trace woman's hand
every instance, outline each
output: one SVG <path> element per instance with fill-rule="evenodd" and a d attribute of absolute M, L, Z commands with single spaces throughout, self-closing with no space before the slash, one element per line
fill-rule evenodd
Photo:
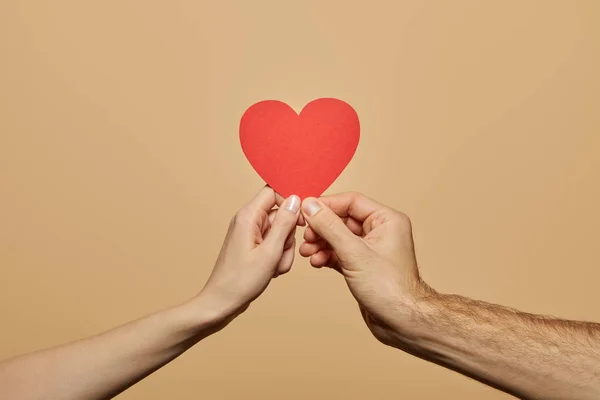
<path fill-rule="evenodd" d="M 134 321 L 98 335 L 60 346 L 20 356 L 0 363 L 0 399 L 106 399 L 111 398 L 174 359 L 199 341 L 222 328 L 263 292 L 272 278 L 290 271 L 294 256 L 294 235 L 296 223 L 305 223 L 298 213 L 300 198 L 293 196 L 285 201 L 270 188 L 265 186 L 256 198 L 238 212 L 232 221 L 214 270 L 201 293 L 190 301 Z"/>
<path fill-rule="evenodd" d="M 221 328 L 246 309 L 266 288 L 272 279 L 289 271 L 294 260 L 295 244 L 295 229 L 298 224 L 304 224 L 303 218 L 299 216 L 300 199 L 296 196 L 292 196 L 285 200 L 271 188 L 266 185 L 253 200 L 236 213 L 232 219 L 218 259 L 210 276 L 198 299 L 211 306 L 219 317 Z"/>

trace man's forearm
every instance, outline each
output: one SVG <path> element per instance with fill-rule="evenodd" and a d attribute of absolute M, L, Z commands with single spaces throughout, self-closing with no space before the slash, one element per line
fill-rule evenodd
<path fill-rule="evenodd" d="M 24 400 L 35 399 L 58 399 L 62 400 L 91 399 L 106 399 L 114 396 L 178 356 L 198 341 L 212 332 L 214 328 L 215 315 L 200 301 L 195 300 L 186 304 L 156 313 L 99 335 L 65 345 L 32 353 L 8 360 L 0 364 L 0 398 Z"/>
<path fill-rule="evenodd" d="M 435 294 L 420 301 L 416 308 L 414 329 L 408 334 L 403 334 L 397 346 L 420 357 L 447 367 L 492 386 L 523 398 L 538 399 L 600 399 L 600 324 L 584 322 L 568 321 L 525 313 L 508 308 L 453 295 Z"/>

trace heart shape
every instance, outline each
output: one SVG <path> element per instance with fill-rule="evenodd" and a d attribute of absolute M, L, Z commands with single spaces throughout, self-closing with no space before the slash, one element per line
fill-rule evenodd
<path fill-rule="evenodd" d="M 299 114 L 284 102 L 273 100 L 262 101 L 251 106 L 241 118 L 239 132 L 242 149 L 247 159 L 259 175 L 277 192 L 285 197 L 295 194 L 302 198 L 320 196 L 338 177 L 353 157 L 357 148 L 360 136 L 360 126 L 357 114 L 349 104 L 335 98 L 321 98 L 308 103 Z"/>

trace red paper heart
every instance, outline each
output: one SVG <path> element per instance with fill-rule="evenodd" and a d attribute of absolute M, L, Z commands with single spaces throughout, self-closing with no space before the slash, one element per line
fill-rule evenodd
<path fill-rule="evenodd" d="M 240 139 L 243 152 L 257 173 L 277 192 L 285 197 L 295 194 L 302 198 L 320 196 L 337 178 L 352 158 L 358 145 L 360 134 L 360 126 L 358 116 L 353 108 L 341 100 L 329 98 L 315 100 L 306 105 L 299 115 L 289 106 L 283 102 L 271 100 L 260 102 L 251 106 L 242 116 L 240 124 Z"/>

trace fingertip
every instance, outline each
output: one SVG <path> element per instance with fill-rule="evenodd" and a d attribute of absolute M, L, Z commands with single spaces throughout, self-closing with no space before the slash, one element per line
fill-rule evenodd
<path fill-rule="evenodd" d="M 299 246 L 299 254 L 304 257 L 308 257 L 315 253 L 313 252 L 315 251 L 311 251 L 310 243 L 304 242 Z"/>
<path fill-rule="evenodd" d="M 327 265 L 331 256 L 331 252 L 325 250 L 321 250 L 311 256 L 310 259 L 310 263 L 313 267 L 320 268 Z"/>
<path fill-rule="evenodd" d="M 301 245 L 302 251 L 301 256 L 302 254 L 305 258 L 306 257 L 310 256 L 322 250 L 324 250 L 328 249 L 326 243 L 322 241 L 320 241 L 315 243 L 311 243 L 305 242 Z"/>
<path fill-rule="evenodd" d="M 282 206 L 282 208 L 283 208 L 297 215 L 300 208 L 301 202 L 300 198 L 296 195 L 292 195 L 286 199 Z"/>
<path fill-rule="evenodd" d="M 312 256 L 309 260 L 310 265 L 315 268 L 322 268 L 323 266 L 313 259 L 313 257 Z"/>
<path fill-rule="evenodd" d="M 321 202 L 317 199 L 313 197 L 310 197 L 303 200 L 302 205 L 302 213 L 309 218 L 315 215 L 318 211 L 322 209 L 323 206 Z"/>

